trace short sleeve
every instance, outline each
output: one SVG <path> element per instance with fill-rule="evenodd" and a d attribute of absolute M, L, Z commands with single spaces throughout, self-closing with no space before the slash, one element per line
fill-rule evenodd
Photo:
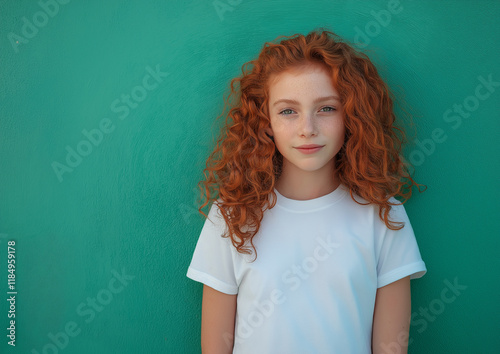
<path fill-rule="evenodd" d="M 389 217 L 391 221 L 400 222 L 404 222 L 404 227 L 399 230 L 394 230 L 384 227 L 384 231 L 378 240 L 377 251 L 378 249 L 377 273 L 378 277 L 377 288 L 382 287 L 409 275 L 411 280 L 422 277 L 427 271 L 425 263 L 422 259 L 412 226 L 403 205 L 396 205 L 391 208 Z M 395 199 L 391 198 L 391 202 L 399 202 Z"/>
<path fill-rule="evenodd" d="M 234 273 L 233 258 L 231 248 L 233 247 L 230 239 L 221 237 L 226 229 L 225 221 L 216 202 L 214 202 L 211 207 L 207 218 L 201 232 L 186 275 L 191 279 L 202 283 L 224 293 L 233 295 L 238 293 L 238 287 Z"/>

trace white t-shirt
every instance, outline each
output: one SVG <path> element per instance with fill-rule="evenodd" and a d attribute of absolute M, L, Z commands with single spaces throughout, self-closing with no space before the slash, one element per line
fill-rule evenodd
<path fill-rule="evenodd" d="M 294 353 L 329 353 L 356 354 L 371 353 L 372 322 L 377 289 L 409 275 L 410 279 L 421 278 L 428 271 L 421 257 L 411 224 L 402 205 L 391 207 L 390 220 L 406 222 L 404 228 L 396 231 L 388 229 L 379 217 L 377 205 L 361 205 L 352 200 L 347 188 L 342 185 L 328 195 L 309 200 L 297 200 L 286 198 L 275 189 L 278 204 L 264 212 L 259 232 L 254 236 L 254 244 L 257 250 L 257 261 L 250 263 L 256 256 L 237 253 L 229 238 L 221 238 L 226 226 L 215 201 L 213 203 L 200 235 L 186 276 L 226 294 L 237 294 L 237 307 L 233 353 L 239 354 Z M 363 199 L 355 195 L 356 200 L 365 203 Z"/>

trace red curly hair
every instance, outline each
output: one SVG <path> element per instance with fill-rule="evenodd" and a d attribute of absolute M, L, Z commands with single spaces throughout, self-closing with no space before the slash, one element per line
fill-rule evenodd
<path fill-rule="evenodd" d="M 402 203 L 411 198 L 411 186 L 420 186 L 412 178 L 400 155 L 405 136 L 403 130 L 395 126 L 395 115 L 393 111 L 393 96 L 368 57 L 352 47 L 331 31 L 313 31 L 306 35 L 279 36 L 275 41 L 265 43 L 257 59 L 244 64 L 241 76 L 233 79 L 230 84 L 231 92 L 226 101 L 226 105 L 232 107 L 227 115 L 215 148 L 207 160 L 204 172 L 206 181 L 200 181 L 201 197 L 207 198 L 198 210 L 206 217 L 201 209 L 212 201 L 216 201 L 229 229 L 222 237 L 229 237 L 239 253 L 250 254 L 249 243 L 256 253 L 252 238 L 259 230 L 264 210 L 273 208 L 277 200 L 274 190 L 275 184 L 281 173 L 283 157 L 276 147 L 274 141 L 265 131 L 270 125 L 268 108 L 269 90 L 269 78 L 290 68 L 312 63 L 326 65 L 330 70 L 333 82 L 339 94 L 345 115 L 345 142 L 336 158 L 336 167 L 340 180 L 350 191 L 351 198 L 359 204 L 354 195 L 379 206 L 379 216 L 389 229 L 399 230 L 405 225 L 389 220 L 390 205 L 398 205 L 389 201 L 392 196 L 403 199 Z M 236 95 L 235 103 L 229 103 L 230 95 Z M 282 38 L 279 43 L 273 43 Z"/>

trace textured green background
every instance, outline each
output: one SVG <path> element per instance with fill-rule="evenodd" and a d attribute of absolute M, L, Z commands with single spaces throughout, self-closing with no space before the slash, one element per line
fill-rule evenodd
<path fill-rule="evenodd" d="M 239 75 L 242 64 L 256 57 L 265 41 L 325 26 L 352 42 L 360 40 L 358 47 L 368 51 L 390 86 L 404 94 L 414 115 L 415 127 L 409 140 L 424 142 L 424 148 L 410 145 L 404 155 L 416 164 L 415 178 L 429 187 L 406 205 L 428 272 L 423 278 L 412 282 L 414 318 L 409 353 L 499 353 L 500 347 L 498 332 L 500 283 L 495 279 L 500 265 L 498 219 L 499 182 L 500 84 L 478 93 L 486 99 L 474 100 L 480 76 L 499 82 L 500 1 L 401 1 L 400 12 L 376 22 L 377 14 L 388 7 L 389 1 L 234 1 L 219 16 L 212 1 L 70 1 L 45 19 L 38 2 L 0 0 L 0 294 L 7 299 L 7 240 L 16 240 L 17 258 L 16 348 L 7 345 L 7 301 L 0 301 L 1 352 L 39 353 L 52 353 L 49 335 L 60 332 L 73 321 L 81 332 L 56 351 L 64 353 L 198 353 L 202 286 L 184 276 L 204 220 L 195 213 L 197 185 L 216 132 L 213 121 L 220 114 L 230 78 Z M 52 162 L 66 163 L 67 148 L 87 147 L 82 130 L 93 130 L 107 120 L 115 129 L 58 180 Z M 136 107 L 125 111 L 122 95 L 138 94 L 148 66 L 169 73 Z M 113 270 L 135 276 L 110 299 L 106 297 Z M 440 298 L 448 280 L 467 287 L 447 303 Z M 464 103 L 472 109 L 459 123 L 454 112 L 446 122 L 446 111 Z M 98 312 L 85 303 L 98 295 L 105 304 Z M 443 135 L 432 150 L 429 142 L 434 130 Z M 23 19 L 42 25 L 32 34 Z M 23 29 L 31 37 L 16 44 L 13 35 L 23 36 Z M 426 316 L 420 308 L 430 308 Z"/>

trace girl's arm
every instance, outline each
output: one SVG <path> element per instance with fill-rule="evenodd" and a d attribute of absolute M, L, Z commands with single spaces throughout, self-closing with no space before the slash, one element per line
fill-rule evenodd
<path fill-rule="evenodd" d="M 411 299 L 410 276 L 408 276 L 399 280 L 382 287 L 377 290 L 375 303 L 372 334 L 372 354 L 385 354 L 390 353 L 407 354 L 409 333 L 411 310 Z"/>
<path fill-rule="evenodd" d="M 202 309 L 201 332 L 201 344 L 202 354 L 209 354 L 232 353 L 235 324 L 236 306 L 237 295 L 231 295 L 220 292 L 204 284 L 203 291 Z"/>

